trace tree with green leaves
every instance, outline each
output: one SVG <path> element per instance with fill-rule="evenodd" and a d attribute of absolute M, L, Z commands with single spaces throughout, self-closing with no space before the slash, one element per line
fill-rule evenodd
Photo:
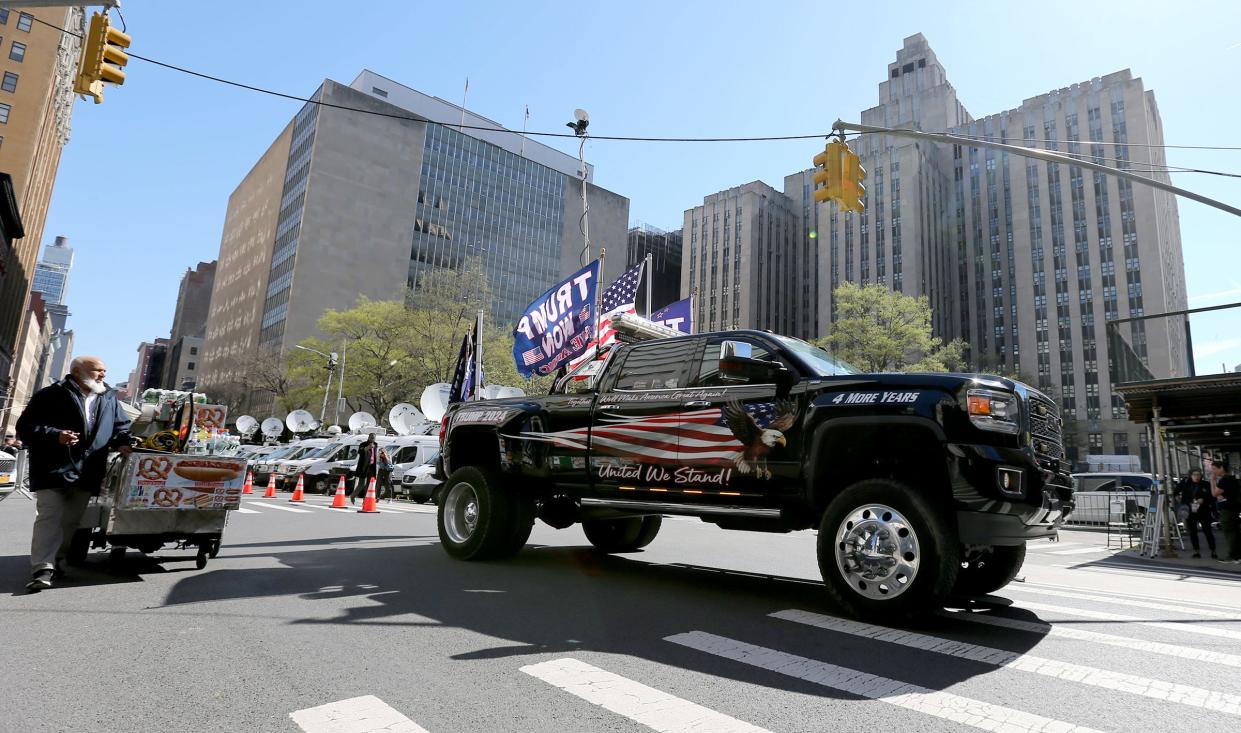
<path fill-rule="evenodd" d="M 906 371 L 946 371 L 960 369 L 964 362 L 965 343 L 959 339 L 948 343 L 932 335 L 930 306 L 927 297 L 915 297 L 891 290 L 880 284 L 860 285 L 846 282 L 833 292 L 837 313 L 831 334 L 818 342 L 843 360 L 865 372 Z"/>

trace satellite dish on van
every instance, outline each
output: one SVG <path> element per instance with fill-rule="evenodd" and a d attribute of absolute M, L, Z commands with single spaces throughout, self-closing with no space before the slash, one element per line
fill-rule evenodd
<path fill-rule="evenodd" d="M 356 412 L 348 419 L 348 426 L 352 432 L 360 432 L 364 428 L 370 426 L 374 426 L 378 423 L 371 414 L 364 412 Z"/>
<path fill-rule="evenodd" d="M 426 421 L 424 414 L 411 404 L 402 402 L 396 405 L 390 410 L 388 417 L 390 424 L 399 435 L 411 435 L 416 428 Z"/>
<path fill-rule="evenodd" d="M 525 391 L 519 388 L 498 385 L 488 385 L 484 390 L 485 399 L 498 399 L 525 396 Z"/>
<path fill-rule="evenodd" d="M 269 417 L 262 422 L 261 426 L 261 430 L 264 436 L 273 439 L 277 438 L 284 430 L 284 424 L 277 418 L 273 417 Z"/>
<path fill-rule="evenodd" d="M 253 417 L 249 415 L 240 415 L 236 421 L 236 427 L 240 434 L 247 438 L 253 435 L 259 427 L 259 422 Z"/>
<path fill-rule="evenodd" d="M 338 436 L 342 432 L 341 428 L 337 425 L 330 425 L 326 431 L 328 435 L 334 436 Z"/>
<path fill-rule="evenodd" d="M 436 383 L 426 387 L 421 395 L 420 402 L 422 411 L 428 420 L 437 423 L 441 421 L 447 410 L 451 385 L 447 383 Z"/>
<path fill-rule="evenodd" d="M 305 433 L 317 427 L 317 422 L 311 413 L 305 410 L 299 409 L 292 412 L 287 416 L 285 422 L 291 432 L 297 434 Z"/>

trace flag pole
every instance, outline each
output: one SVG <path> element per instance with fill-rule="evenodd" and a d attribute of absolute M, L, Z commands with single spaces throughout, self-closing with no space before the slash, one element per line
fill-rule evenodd
<path fill-rule="evenodd" d="M 604 289 L 602 286 L 602 279 L 605 265 L 606 247 L 601 247 L 599 259 L 599 280 L 596 284 L 595 311 L 594 333 L 595 349 L 593 356 L 597 358 L 601 347 L 600 340 L 601 304 L 602 293 Z"/>
<path fill-rule="evenodd" d="M 462 132 L 464 124 L 466 111 L 466 104 L 468 96 L 468 75 L 465 80 L 465 83 L 463 95 L 463 101 L 461 107 L 461 112 L 459 126 L 459 132 Z"/>
<path fill-rule="evenodd" d="M 524 158 L 524 149 L 526 141 L 526 135 L 529 116 L 529 108 L 526 104 L 523 122 L 522 137 L 519 155 L 519 157 Z"/>
<path fill-rule="evenodd" d="M 698 288 L 696 287 L 691 291 L 690 298 L 690 316 L 691 320 L 690 325 L 690 333 L 694 334 L 694 325 L 697 320 L 694 313 L 694 302 Z"/>
<path fill-rule="evenodd" d="M 648 251 L 646 254 L 643 271 L 643 277 L 645 282 L 646 290 L 645 307 L 646 305 L 646 317 L 649 319 L 652 313 L 652 285 L 650 273 L 652 267 L 653 259 L 652 254 Z"/>
<path fill-rule="evenodd" d="M 480 400 L 484 399 L 482 392 L 483 384 L 482 359 L 482 336 L 483 310 L 480 309 L 477 314 L 474 333 L 475 379 L 474 377 L 475 391 L 475 400 Z"/>

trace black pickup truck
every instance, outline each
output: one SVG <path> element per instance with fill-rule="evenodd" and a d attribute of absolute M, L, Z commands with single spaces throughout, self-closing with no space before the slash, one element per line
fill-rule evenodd
<path fill-rule="evenodd" d="M 939 608 L 949 594 L 980 595 L 1007 585 L 1022 566 L 1026 540 L 1053 537 L 1072 507 L 1071 482 L 1063 460 L 1060 416 L 1054 401 L 1020 382 L 978 374 L 924 373 L 860 373 L 806 342 L 765 332 L 740 330 L 627 342 L 561 378 L 549 395 L 457 404 L 446 414 L 442 430 L 444 485 L 439 496 L 439 536 L 448 554 L 464 560 L 510 557 L 526 543 L 536 517 L 559 529 L 581 521 L 588 540 L 603 552 L 635 551 L 654 540 L 664 515 L 692 515 L 725 529 L 782 532 L 816 528 L 819 570 L 834 601 L 855 616 L 898 620 Z"/>

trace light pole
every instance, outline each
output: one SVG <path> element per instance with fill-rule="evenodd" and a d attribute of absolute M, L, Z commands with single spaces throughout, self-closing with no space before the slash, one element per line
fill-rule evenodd
<path fill-rule="evenodd" d="M 325 392 L 323 404 L 321 410 L 319 421 L 320 426 L 322 426 L 330 393 L 330 388 L 333 376 L 337 366 L 338 357 L 335 351 L 329 354 L 321 351 L 300 345 L 294 345 L 294 348 L 317 354 L 327 359 L 328 378 L 325 387 Z"/>

